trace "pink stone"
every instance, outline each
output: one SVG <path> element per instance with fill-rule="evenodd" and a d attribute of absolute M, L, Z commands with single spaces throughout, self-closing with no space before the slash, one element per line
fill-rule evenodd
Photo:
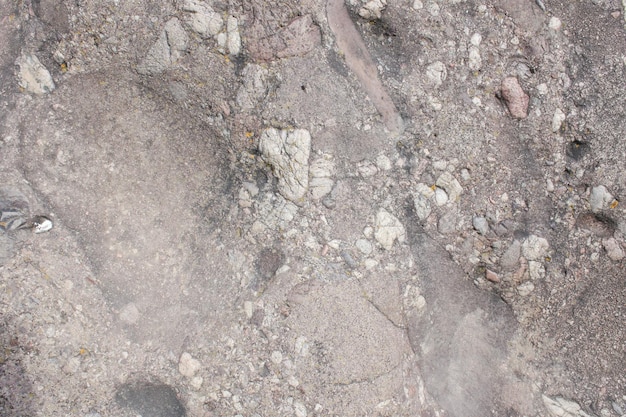
<path fill-rule="evenodd" d="M 501 84 L 501 95 L 507 106 L 512 117 L 520 119 L 523 119 L 527 117 L 528 106 L 529 102 L 529 97 L 523 90 L 516 77 L 506 77 Z"/>

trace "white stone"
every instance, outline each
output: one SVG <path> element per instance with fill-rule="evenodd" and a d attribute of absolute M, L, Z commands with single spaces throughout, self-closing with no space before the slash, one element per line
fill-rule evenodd
<path fill-rule="evenodd" d="M 127 304 L 120 309 L 119 316 L 120 320 L 125 323 L 129 324 L 133 324 L 137 322 L 140 316 L 140 313 L 135 303 L 132 302 Z"/>
<path fill-rule="evenodd" d="M 457 202 L 459 198 L 463 191 L 462 187 L 458 180 L 449 172 L 443 172 L 436 181 L 436 185 L 446 191 L 449 199 L 453 202 Z"/>
<path fill-rule="evenodd" d="M 378 265 L 378 261 L 369 258 L 364 261 L 364 265 L 366 269 L 366 270 L 370 270 L 374 268 Z"/>
<path fill-rule="evenodd" d="M 535 235 L 531 235 L 526 239 L 525 239 L 522 245 L 522 253 L 527 260 L 532 261 L 543 260 L 548 254 L 549 244 L 547 240 L 541 237 Z"/>
<path fill-rule="evenodd" d="M 479 49 L 477 46 L 471 46 L 469 49 L 469 61 L 468 65 L 471 70 L 475 71 L 479 70 L 482 66 L 482 60 Z"/>
<path fill-rule="evenodd" d="M 546 274 L 545 268 L 542 262 L 534 261 L 529 261 L 528 264 L 528 269 L 529 275 L 532 280 L 537 280 L 545 278 L 545 274 Z"/>
<path fill-rule="evenodd" d="M 202 387 L 203 382 L 203 378 L 200 376 L 196 376 L 192 378 L 190 382 L 190 386 L 193 387 L 191 388 L 197 391 Z"/>
<path fill-rule="evenodd" d="M 303 357 L 308 355 L 310 347 L 310 346 L 306 337 L 304 336 L 300 336 L 296 339 L 295 344 L 295 353 L 299 356 Z"/>
<path fill-rule="evenodd" d="M 425 198 L 429 199 L 433 197 L 435 193 L 434 189 L 423 183 L 418 183 L 415 187 L 415 192 L 424 196 Z"/>
<path fill-rule="evenodd" d="M 308 176 L 309 176 L 308 162 L 311 144 L 311 138 L 308 130 L 298 129 L 289 131 L 270 128 L 262 133 L 259 144 L 259 149 L 264 160 L 272 166 L 274 174 L 278 179 L 278 190 L 285 198 L 295 203 L 302 203 L 309 186 Z"/>
<path fill-rule="evenodd" d="M 249 110 L 254 109 L 265 96 L 267 88 L 266 85 L 269 71 L 265 68 L 257 64 L 251 63 L 246 65 L 242 72 L 242 83 L 237 92 L 236 101 L 242 110 Z"/>
<path fill-rule="evenodd" d="M 532 291 L 534 291 L 535 286 L 532 282 L 528 281 L 519 285 L 517 288 L 517 290 L 520 296 L 525 297 L 529 295 Z"/>
<path fill-rule="evenodd" d="M 193 378 L 195 374 L 201 367 L 201 363 L 196 359 L 191 356 L 188 352 L 184 352 L 181 356 L 179 362 L 178 371 L 179 369 L 180 374 L 188 378 Z"/>
<path fill-rule="evenodd" d="M 551 126 L 552 132 L 558 132 L 561 128 L 563 122 L 565 121 L 566 117 L 565 113 L 560 109 L 556 107 L 553 117 Z"/>
<path fill-rule="evenodd" d="M 416 10 L 420 10 L 423 9 L 424 6 L 422 1 L 420 0 L 414 0 L 413 5 L 412 3 L 412 8 Z"/>
<path fill-rule="evenodd" d="M 482 38 L 481 34 L 478 33 L 474 33 L 471 38 L 470 41 L 470 42 L 472 45 L 477 47 L 480 46 L 482 39 Z"/>
<path fill-rule="evenodd" d="M 273 351 L 271 354 L 270 359 L 273 363 L 277 365 L 281 363 L 283 359 L 282 353 L 279 351 Z"/>
<path fill-rule="evenodd" d="M 556 31 L 560 30 L 562 26 L 562 23 L 560 19 L 554 16 L 550 18 L 549 23 L 549 28 Z"/>
<path fill-rule="evenodd" d="M 430 1 L 427 5 L 427 10 L 430 15 L 434 17 L 435 17 L 439 16 L 440 8 L 439 4 L 434 1 Z"/>
<path fill-rule="evenodd" d="M 447 71 L 446 67 L 444 63 L 440 61 L 436 61 L 428 65 L 426 69 L 426 75 L 430 82 L 436 86 L 434 87 L 439 87 L 447 77 Z"/>
<path fill-rule="evenodd" d="M 606 251 L 609 258 L 614 261 L 622 261 L 625 257 L 625 253 L 621 245 L 616 239 L 611 237 L 602 241 L 604 248 Z"/>
<path fill-rule="evenodd" d="M 435 201 L 437 205 L 438 206 L 442 206 L 446 204 L 449 200 L 447 193 L 442 189 L 437 187 L 434 193 L 435 197 Z"/>
<path fill-rule="evenodd" d="M 366 19 L 380 19 L 382 16 L 382 12 L 387 4 L 387 0 L 369 0 L 364 6 L 359 9 L 359 15 Z"/>
<path fill-rule="evenodd" d="M 542 83 L 538 85 L 537 86 L 536 88 L 539 95 L 544 95 L 548 93 L 548 87 L 546 83 Z"/>
<path fill-rule="evenodd" d="M 233 16 L 229 16 L 227 20 L 227 32 L 228 38 L 227 42 L 228 50 L 229 54 L 234 56 L 239 54 L 241 49 L 241 39 L 238 26 L 238 19 Z"/>
<path fill-rule="evenodd" d="M 377 211 L 376 218 L 374 236 L 384 249 L 390 250 L 396 240 L 400 243 L 404 242 L 406 238 L 406 232 L 404 227 L 400 221 L 386 210 L 382 208 Z"/>
<path fill-rule="evenodd" d="M 34 54 L 26 54 L 20 56 L 15 62 L 15 66 L 19 66 L 18 77 L 18 82 L 21 88 L 28 92 L 38 95 L 46 94 L 51 92 L 55 89 L 55 85 L 49 71 L 45 68 Z"/>
<path fill-rule="evenodd" d="M 293 405 L 296 417 L 307 417 L 307 410 L 305 405 L 298 401 L 295 401 Z"/>
<path fill-rule="evenodd" d="M 601 210 L 607 209 L 614 200 L 614 198 L 608 191 L 604 185 L 600 185 L 592 188 L 589 199 L 590 204 L 592 212 L 597 212 Z"/>
<path fill-rule="evenodd" d="M 334 164 L 330 156 L 325 155 L 325 156 L 317 159 L 312 162 L 309 169 L 310 180 L 309 185 L 313 199 L 317 200 L 323 197 L 332 191 L 334 184 L 332 177 L 335 171 Z"/>
<path fill-rule="evenodd" d="M 487 221 L 485 217 L 479 216 L 474 216 L 472 220 L 472 224 L 475 229 L 476 230 L 482 235 L 486 235 L 489 230 L 489 226 Z"/>
<path fill-rule="evenodd" d="M 189 18 L 189 25 L 194 32 L 198 33 L 201 37 L 206 38 L 217 35 L 221 31 L 223 24 L 223 20 L 219 13 L 215 12 L 209 5 L 203 2 L 192 0 L 187 0 L 183 7 L 183 11 L 191 12 L 191 16 Z"/>
<path fill-rule="evenodd" d="M 358 239 L 355 243 L 355 245 L 359 251 L 365 255 L 369 255 L 373 251 L 373 247 L 370 241 L 366 239 Z"/>
<path fill-rule="evenodd" d="M 414 208 L 417 216 L 420 221 L 424 221 L 430 215 L 431 211 L 431 205 L 430 200 L 420 193 L 417 193 L 413 199 Z"/>
<path fill-rule="evenodd" d="M 382 154 L 376 158 L 376 165 L 379 170 L 386 171 L 391 169 L 392 165 L 391 161 L 386 155 Z"/>

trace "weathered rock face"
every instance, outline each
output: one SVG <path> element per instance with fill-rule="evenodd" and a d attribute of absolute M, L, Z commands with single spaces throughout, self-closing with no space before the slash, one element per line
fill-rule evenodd
<path fill-rule="evenodd" d="M 138 66 L 137 70 L 140 74 L 151 75 L 161 73 L 178 60 L 187 47 L 188 41 L 188 37 L 178 18 L 172 18 L 165 24 L 164 28 L 159 37 L 150 49 L 145 57 Z"/>
<path fill-rule="evenodd" d="M 19 57 L 15 63 L 19 68 L 18 77 L 19 85 L 26 91 L 37 95 L 41 95 L 52 92 L 55 88 L 54 82 L 48 70 L 40 62 L 36 55 L 32 54 L 26 54 Z"/>
<path fill-rule="evenodd" d="M 301 203 L 306 194 L 309 184 L 309 158 L 311 143 L 311 138 L 308 130 L 300 129 L 288 131 L 271 128 L 264 131 L 260 138 L 259 149 L 265 161 L 272 166 L 273 171 L 278 180 L 278 190 L 283 197 L 297 204 Z"/>

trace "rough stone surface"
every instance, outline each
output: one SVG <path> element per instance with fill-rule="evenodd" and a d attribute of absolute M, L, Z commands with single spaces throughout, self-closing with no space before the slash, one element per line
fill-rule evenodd
<path fill-rule="evenodd" d="M 309 186 L 309 157 L 311 145 L 311 138 L 309 132 L 303 129 L 298 129 L 289 131 L 270 128 L 262 133 L 259 143 L 259 149 L 265 161 L 271 165 L 274 173 L 278 179 L 278 190 L 285 198 L 297 204 L 301 204 Z"/>
<path fill-rule="evenodd" d="M 55 88 L 54 82 L 48 70 L 40 62 L 36 55 L 32 54 L 21 55 L 15 62 L 15 65 L 19 67 L 18 78 L 19 85 L 28 92 L 38 95 L 46 94 L 52 92 Z"/>
<path fill-rule="evenodd" d="M 402 243 L 406 240 L 406 231 L 400 220 L 386 210 L 382 208 L 377 211 L 375 219 L 374 237 L 384 249 L 389 250 L 392 248 L 395 241 Z"/>
<path fill-rule="evenodd" d="M 512 117 L 519 119 L 524 119 L 527 117 L 528 113 L 529 96 L 524 91 L 520 85 L 518 79 L 515 77 L 506 77 L 501 84 L 501 93 L 503 98 Z"/>
<path fill-rule="evenodd" d="M 522 252 L 525 258 L 530 261 L 540 261 L 548 255 L 549 243 L 545 238 L 539 237 L 535 235 L 530 235 L 522 244 Z"/>
<path fill-rule="evenodd" d="M 178 18 L 172 18 L 165 24 L 164 28 L 156 42 L 152 46 L 145 57 L 137 67 L 137 71 L 141 74 L 148 75 L 152 75 L 159 74 L 178 61 L 187 48 L 188 41 L 188 37 Z"/>
<path fill-rule="evenodd" d="M 604 185 L 600 185 L 592 188 L 590 194 L 589 201 L 591 208 L 592 212 L 597 212 L 609 208 L 610 204 L 613 202 L 614 198 Z"/>

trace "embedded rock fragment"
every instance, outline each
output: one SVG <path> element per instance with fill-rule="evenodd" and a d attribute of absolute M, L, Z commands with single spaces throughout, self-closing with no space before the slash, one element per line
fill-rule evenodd
<path fill-rule="evenodd" d="M 172 18 L 166 24 L 161 34 L 158 39 L 149 50 L 146 56 L 138 66 L 137 70 L 140 74 L 147 75 L 154 75 L 162 72 L 179 59 L 187 48 L 188 41 L 188 37 L 181 24 L 177 18 Z"/>
<path fill-rule="evenodd" d="M 41 63 L 37 57 L 33 54 L 26 54 L 19 57 L 14 64 L 19 67 L 18 76 L 18 80 L 20 87 L 29 92 L 34 94 L 41 95 L 52 92 L 55 88 L 55 85 L 49 72 Z"/>
<path fill-rule="evenodd" d="M 190 12 L 190 14 L 188 23 L 193 31 L 204 38 L 208 38 L 212 36 L 216 36 L 220 31 L 223 25 L 223 20 L 219 13 L 216 12 L 207 4 L 201 1 L 189 0 L 183 6 L 184 11 Z"/>
<path fill-rule="evenodd" d="M 381 207 L 376 215 L 374 236 L 384 249 L 389 250 L 392 248 L 393 244 L 396 240 L 400 243 L 404 242 L 406 238 L 406 231 L 400 220 Z"/>
<path fill-rule="evenodd" d="M 529 100 L 529 96 L 524 91 L 520 85 L 516 77 L 506 77 L 501 84 L 501 92 L 502 98 L 505 102 L 512 117 L 519 119 L 525 119 L 527 115 Z"/>
<path fill-rule="evenodd" d="M 309 158 L 311 143 L 311 138 L 309 132 L 303 129 L 288 130 L 279 130 L 271 127 L 263 132 L 260 139 L 259 148 L 264 160 L 272 166 L 274 174 L 278 180 L 278 190 L 284 198 L 295 203 L 301 203 L 309 187 Z"/>
<path fill-rule="evenodd" d="M 324 156 L 312 162 L 309 172 L 310 172 L 310 179 L 309 186 L 313 199 L 318 200 L 331 192 L 334 184 L 332 177 L 334 173 L 334 165 L 329 156 Z"/>

